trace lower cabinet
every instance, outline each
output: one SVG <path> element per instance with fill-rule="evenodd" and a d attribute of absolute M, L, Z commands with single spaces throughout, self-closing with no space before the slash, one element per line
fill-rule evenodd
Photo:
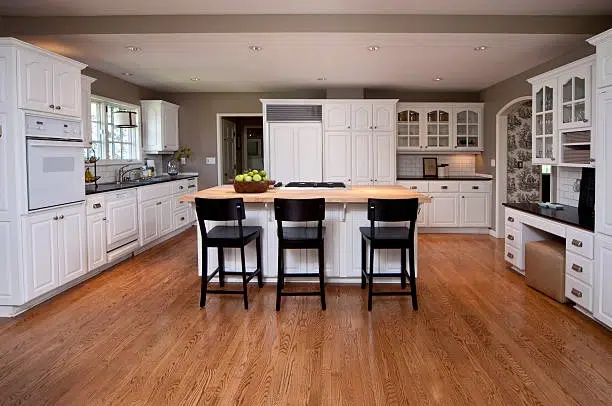
<path fill-rule="evenodd" d="M 172 200 L 171 196 L 163 198 L 151 200 L 141 203 L 141 212 L 140 235 L 141 245 L 146 245 L 167 234 L 173 231 L 173 223 Z"/>
<path fill-rule="evenodd" d="M 612 265 L 612 238 L 604 235 L 598 234 L 595 240 L 595 265 L 593 286 L 594 288 L 594 301 L 593 312 L 595 318 L 608 326 L 612 328 Z"/>
<path fill-rule="evenodd" d="M 25 264 L 25 300 L 29 301 L 41 295 L 86 273 L 87 267 L 85 256 L 86 246 L 86 225 L 84 204 L 57 210 L 51 210 L 42 212 L 24 217 L 23 222 L 24 237 L 23 242 L 23 248 Z"/>
<path fill-rule="evenodd" d="M 456 193 L 432 193 L 431 195 L 432 199 L 428 209 L 429 215 L 429 220 L 428 227 L 459 227 L 460 223 L 459 214 L 460 210 L 459 203 L 459 195 Z"/>
<path fill-rule="evenodd" d="M 87 216 L 87 230 L 88 252 L 88 268 L 90 271 L 100 267 L 107 263 L 107 252 L 106 219 L 106 214 L 102 213 Z"/>
<path fill-rule="evenodd" d="M 490 221 L 490 208 L 491 204 L 490 199 L 490 194 L 486 193 L 462 193 L 460 201 L 460 227 L 489 227 Z"/>

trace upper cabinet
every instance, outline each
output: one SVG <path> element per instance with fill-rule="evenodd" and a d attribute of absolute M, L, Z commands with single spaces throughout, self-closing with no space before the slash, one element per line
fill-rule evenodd
<path fill-rule="evenodd" d="M 97 79 L 83 75 L 81 75 L 81 98 L 82 108 L 81 106 L 82 119 L 81 123 L 83 139 L 87 147 L 91 147 L 92 143 L 91 116 L 91 85 Z"/>
<path fill-rule="evenodd" d="M 179 141 L 178 114 L 179 106 L 160 100 L 141 100 L 143 135 L 143 148 L 146 153 L 169 153 L 179 150 Z"/>
<path fill-rule="evenodd" d="M 334 102 L 332 103 L 326 103 L 323 107 L 323 118 L 325 131 L 336 131 L 351 130 L 351 103 L 338 103 Z"/>
<path fill-rule="evenodd" d="M 591 115 L 591 103 L 592 99 L 591 92 L 592 65 L 585 65 L 560 75 L 558 80 L 559 90 L 559 105 L 560 115 L 559 130 L 568 129 L 579 128 L 590 125 Z"/>
<path fill-rule="evenodd" d="M 602 88 L 612 86 L 612 29 L 608 30 L 587 40 L 592 45 L 596 46 L 596 88 Z"/>
<path fill-rule="evenodd" d="M 555 99 L 557 79 L 552 79 L 544 82 L 534 84 L 532 90 L 533 106 L 535 107 L 532 113 L 532 160 L 533 164 L 551 164 L 555 163 L 556 157 L 556 149 L 558 138 L 556 116 L 556 101 Z"/>
<path fill-rule="evenodd" d="M 483 150 L 482 135 L 482 127 L 483 105 L 479 103 L 424 103 L 420 104 L 400 103 L 397 110 L 397 143 L 398 151 L 404 153 L 422 153 L 426 150 L 431 150 L 437 153 L 452 153 L 479 152 Z"/>
<path fill-rule="evenodd" d="M 395 108 L 395 103 L 384 101 L 379 102 L 367 100 L 353 101 L 335 101 L 323 104 L 323 113 L 324 129 L 327 131 L 368 131 L 372 130 L 393 131 Z"/>
<path fill-rule="evenodd" d="M 20 48 L 17 53 L 18 64 L 19 100 L 19 107 L 25 109 L 58 114 L 68 116 L 81 117 L 81 70 L 86 66 L 79 63 L 62 58 L 54 56 L 41 50 Z"/>

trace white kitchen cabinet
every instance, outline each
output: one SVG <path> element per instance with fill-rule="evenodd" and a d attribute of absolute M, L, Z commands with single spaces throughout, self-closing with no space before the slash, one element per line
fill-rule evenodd
<path fill-rule="evenodd" d="M 351 130 L 356 131 L 367 131 L 373 129 L 373 119 L 372 115 L 373 113 L 372 104 L 367 103 L 352 103 L 351 106 Z"/>
<path fill-rule="evenodd" d="M 174 219 L 172 207 L 172 198 L 165 198 L 160 201 L 161 204 L 158 205 L 159 225 L 159 233 L 160 237 L 164 236 L 174 230 Z"/>
<path fill-rule="evenodd" d="M 393 132 L 385 132 L 375 131 L 373 134 L 373 156 L 372 156 L 374 172 L 373 173 L 374 184 L 379 185 L 391 185 L 395 183 L 396 172 L 395 171 L 395 140 L 393 136 Z"/>
<path fill-rule="evenodd" d="M 108 195 L 106 204 L 107 226 L 106 234 L 108 250 L 112 250 L 132 241 L 136 240 L 139 233 L 138 224 L 138 207 L 135 189 L 126 191 L 113 193 Z"/>
<path fill-rule="evenodd" d="M 430 227 L 459 227 L 460 223 L 460 212 L 459 195 L 456 193 L 430 193 L 432 199 L 428 209 L 429 218 L 428 225 Z"/>
<path fill-rule="evenodd" d="M 142 247 L 158 239 L 159 237 L 159 219 L 157 205 L 158 207 L 158 202 L 154 200 L 148 201 L 141 204 L 140 217 L 140 238 Z"/>
<path fill-rule="evenodd" d="M 595 220 L 596 232 L 612 236 L 612 131 L 612 87 L 608 87 L 600 90 L 598 93 L 597 106 L 598 111 L 597 116 L 597 150 L 596 163 L 597 167 L 596 186 L 596 211 Z"/>
<path fill-rule="evenodd" d="M 595 265 L 593 286 L 594 290 L 594 304 L 593 313 L 595 318 L 612 328 L 612 265 L 612 237 L 598 234 L 595 239 Z"/>
<path fill-rule="evenodd" d="M 11 150 L 13 144 L 10 141 L 9 115 L 5 113 L 0 112 L 0 220 L 6 220 L 10 219 L 11 209 L 16 203 L 14 198 L 10 197 L 14 195 L 15 182 L 13 180 L 15 175 L 11 173 L 13 168 L 14 156 Z M 0 94 L 2 93 L 0 88 Z"/>
<path fill-rule="evenodd" d="M 177 151 L 179 148 L 179 131 L 178 114 L 179 106 L 162 100 L 141 100 L 141 108 L 143 132 L 143 148 L 146 153 L 160 153 Z"/>
<path fill-rule="evenodd" d="M 33 49 L 18 49 L 19 108 L 77 117 L 81 117 L 81 71 L 86 65 L 54 57 Z"/>
<path fill-rule="evenodd" d="M 87 272 L 86 245 L 86 220 L 83 205 L 58 210 L 59 214 L 57 224 L 58 228 L 59 284 L 62 285 L 83 275 Z"/>
<path fill-rule="evenodd" d="M 480 107 L 471 107 L 457 106 L 453 108 L 454 118 L 454 146 L 458 151 L 479 150 L 483 150 L 482 131 L 483 109 Z"/>
<path fill-rule="evenodd" d="M 373 171 L 371 155 L 372 155 L 372 132 L 367 131 L 365 132 L 351 132 L 351 139 L 352 154 L 351 158 L 352 166 L 351 175 L 351 185 L 368 185 L 373 183 Z"/>
<path fill-rule="evenodd" d="M 417 226 L 422 227 L 427 227 L 429 224 L 429 203 L 420 204 L 417 219 Z"/>
<path fill-rule="evenodd" d="M 447 108 L 437 107 L 432 109 L 427 109 L 425 112 L 427 138 L 426 139 L 425 148 L 432 150 L 440 149 L 445 150 L 451 149 L 451 129 L 453 124 L 452 119 L 452 108 Z"/>
<path fill-rule="evenodd" d="M 323 104 L 323 120 L 325 131 L 342 131 L 351 129 L 351 103 L 340 103 L 333 102 Z"/>
<path fill-rule="evenodd" d="M 610 29 L 587 40 L 592 45 L 596 45 L 596 84 L 597 88 L 604 88 L 612 85 L 612 29 Z"/>
<path fill-rule="evenodd" d="M 424 145 L 423 135 L 425 126 L 423 116 L 424 118 L 424 109 L 419 107 L 403 105 L 401 103 L 398 105 L 397 132 L 397 142 L 398 151 L 418 151 L 423 149 Z"/>
<path fill-rule="evenodd" d="M 81 74 L 81 101 L 82 105 L 81 109 L 82 115 L 81 125 L 82 124 L 81 131 L 86 147 L 91 147 L 93 143 L 92 139 L 91 120 L 91 85 L 96 79 Z"/>
<path fill-rule="evenodd" d="M 320 123 L 269 123 L 270 158 L 270 174 L 276 180 L 285 183 L 293 181 L 306 181 L 321 182 L 323 177 L 323 137 Z"/>
<path fill-rule="evenodd" d="M 88 215 L 87 218 L 87 231 L 88 253 L 88 270 L 92 271 L 106 264 L 107 258 L 106 217 L 106 213 L 98 213 L 100 214 Z"/>
<path fill-rule="evenodd" d="M 342 131 L 340 132 L 326 132 L 324 142 L 324 164 L 323 171 L 324 175 L 323 179 L 327 182 L 341 182 L 350 184 L 352 180 L 351 174 L 352 172 L 352 151 L 351 132 Z"/>
<path fill-rule="evenodd" d="M 574 68 L 560 75 L 558 81 L 559 130 L 578 129 L 591 126 L 591 103 L 592 97 L 591 93 L 592 81 L 592 64 L 588 63 Z"/>
<path fill-rule="evenodd" d="M 462 193 L 460 201 L 460 216 L 459 227 L 490 227 L 490 212 L 491 208 L 490 193 Z"/>
<path fill-rule="evenodd" d="M 373 114 L 373 129 L 380 131 L 394 131 L 396 105 L 395 103 L 391 104 L 387 102 L 381 103 L 374 103 L 372 108 Z"/>

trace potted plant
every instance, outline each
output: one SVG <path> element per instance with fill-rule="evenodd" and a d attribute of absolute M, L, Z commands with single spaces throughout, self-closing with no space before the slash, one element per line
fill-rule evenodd
<path fill-rule="evenodd" d="M 186 159 L 191 158 L 192 152 L 191 153 L 191 148 L 187 147 L 180 147 L 175 153 L 173 158 L 179 161 L 181 166 L 186 164 Z"/>

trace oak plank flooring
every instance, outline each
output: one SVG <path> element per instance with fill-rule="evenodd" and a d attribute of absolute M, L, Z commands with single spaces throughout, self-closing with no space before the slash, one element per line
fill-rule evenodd
<path fill-rule="evenodd" d="M 526 287 L 521 276 L 505 269 L 503 243 L 488 236 L 420 235 L 419 311 L 413 313 L 409 298 L 375 297 L 373 312 L 367 313 L 367 295 L 357 286 L 327 285 L 328 311 L 322 312 L 317 298 L 285 297 L 281 313 L 274 312 L 275 290 L 271 283 L 260 290 L 254 285 L 249 289 L 250 309 L 244 312 L 241 297 L 211 296 L 204 311 L 198 308 L 199 279 L 194 272 L 197 260 L 194 230 L 190 230 L 151 250 L 131 259 L 16 318 L 0 320 L 0 405 L 352 405 L 475 405 L 612 405 L 612 333 L 568 306 L 557 303 Z"/>

